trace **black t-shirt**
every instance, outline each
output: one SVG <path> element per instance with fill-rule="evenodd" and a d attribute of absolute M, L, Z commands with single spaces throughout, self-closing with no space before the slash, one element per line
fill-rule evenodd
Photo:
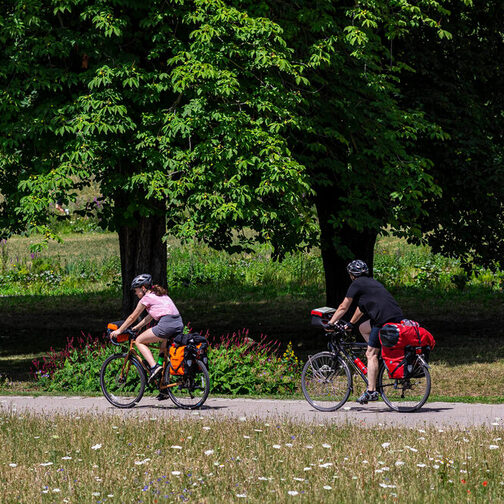
<path fill-rule="evenodd" d="M 387 322 L 398 322 L 404 318 L 402 311 L 392 295 L 388 292 L 382 284 L 374 279 L 366 276 L 362 276 L 355 279 L 350 286 L 345 297 L 352 298 L 362 312 L 370 317 L 372 325 L 380 327 Z"/>

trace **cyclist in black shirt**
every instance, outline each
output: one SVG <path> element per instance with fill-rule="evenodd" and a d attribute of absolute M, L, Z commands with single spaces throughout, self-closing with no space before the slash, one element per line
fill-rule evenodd
<path fill-rule="evenodd" d="M 369 269 L 365 262 L 358 260 L 354 260 L 346 266 L 352 282 L 343 301 L 330 320 L 331 325 L 338 322 L 344 315 L 354 300 L 357 307 L 348 325 L 348 330 L 352 329 L 354 324 L 364 315 L 368 316 L 369 320 L 362 323 L 359 327 L 360 332 L 368 344 L 366 355 L 368 364 L 368 388 L 357 400 L 360 404 L 365 404 L 369 401 L 376 401 L 379 397 L 375 387 L 378 373 L 378 358 L 380 350 L 379 331 L 383 325 L 389 322 L 399 322 L 404 318 L 401 309 L 393 297 L 382 284 L 369 276 Z"/>

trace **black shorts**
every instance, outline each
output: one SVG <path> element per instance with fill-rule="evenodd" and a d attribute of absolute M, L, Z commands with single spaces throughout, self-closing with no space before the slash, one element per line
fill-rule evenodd
<path fill-rule="evenodd" d="M 381 325 L 380 327 L 374 326 L 372 326 L 368 342 L 368 346 L 374 348 L 380 349 L 381 347 L 380 341 L 379 338 L 379 332 L 381 328 Z"/>
<path fill-rule="evenodd" d="M 374 348 L 380 349 L 381 348 L 381 344 L 379 338 L 379 333 L 383 325 L 381 326 L 372 326 L 368 342 L 368 346 Z M 401 322 L 401 320 L 392 320 L 388 322 L 392 322 L 397 323 Z"/>

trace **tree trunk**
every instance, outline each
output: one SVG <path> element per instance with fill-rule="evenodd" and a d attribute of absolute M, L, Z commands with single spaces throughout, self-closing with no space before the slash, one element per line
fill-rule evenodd
<path fill-rule="evenodd" d="M 147 217 L 139 216 L 136 221 L 136 225 L 120 225 L 119 230 L 119 237 L 123 294 L 122 301 L 122 308 L 123 316 L 129 315 L 136 305 L 137 300 L 130 288 L 132 279 L 137 275 L 143 273 L 148 273 L 152 275 L 154 283 L 166 287 L 167 269 L 167 254 L 166 245 L 162 239 L 166 232 L 166 219 L 164 213 Z"/>
<path fill-rule="evenodd" d="M 345 225 L 337 230 L 332 223 L 338 210 L 338 202 L 333 193 L 333 188 L 318 188 L 316 198 L 316 205 L 321 233 L 321 253 L 324 267 L 326 287 L 326 302 L 328 306 L 337 307 L 344 297 L 350 284 L 350 279 L 346 269 L 347 264 L 354 259 L 360 259 L 366 262 L 372 275 L 373 265 L 374 247 L 377 236 L 377 231 L 366 229 L 360 232 Z"/>

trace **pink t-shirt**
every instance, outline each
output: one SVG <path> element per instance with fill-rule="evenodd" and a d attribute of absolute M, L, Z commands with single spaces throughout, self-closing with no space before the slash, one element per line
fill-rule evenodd
<path fill-rule="evenodd" d="M 149 292 L 141 298 L 139 302 L 145 306 L 147 311 L 155 320 L 159 320 L 162 316 L 167 315 L 179 315 L 179 312 L 174 303 L 168 295 L 158 296 L 151 292 Z"/>

